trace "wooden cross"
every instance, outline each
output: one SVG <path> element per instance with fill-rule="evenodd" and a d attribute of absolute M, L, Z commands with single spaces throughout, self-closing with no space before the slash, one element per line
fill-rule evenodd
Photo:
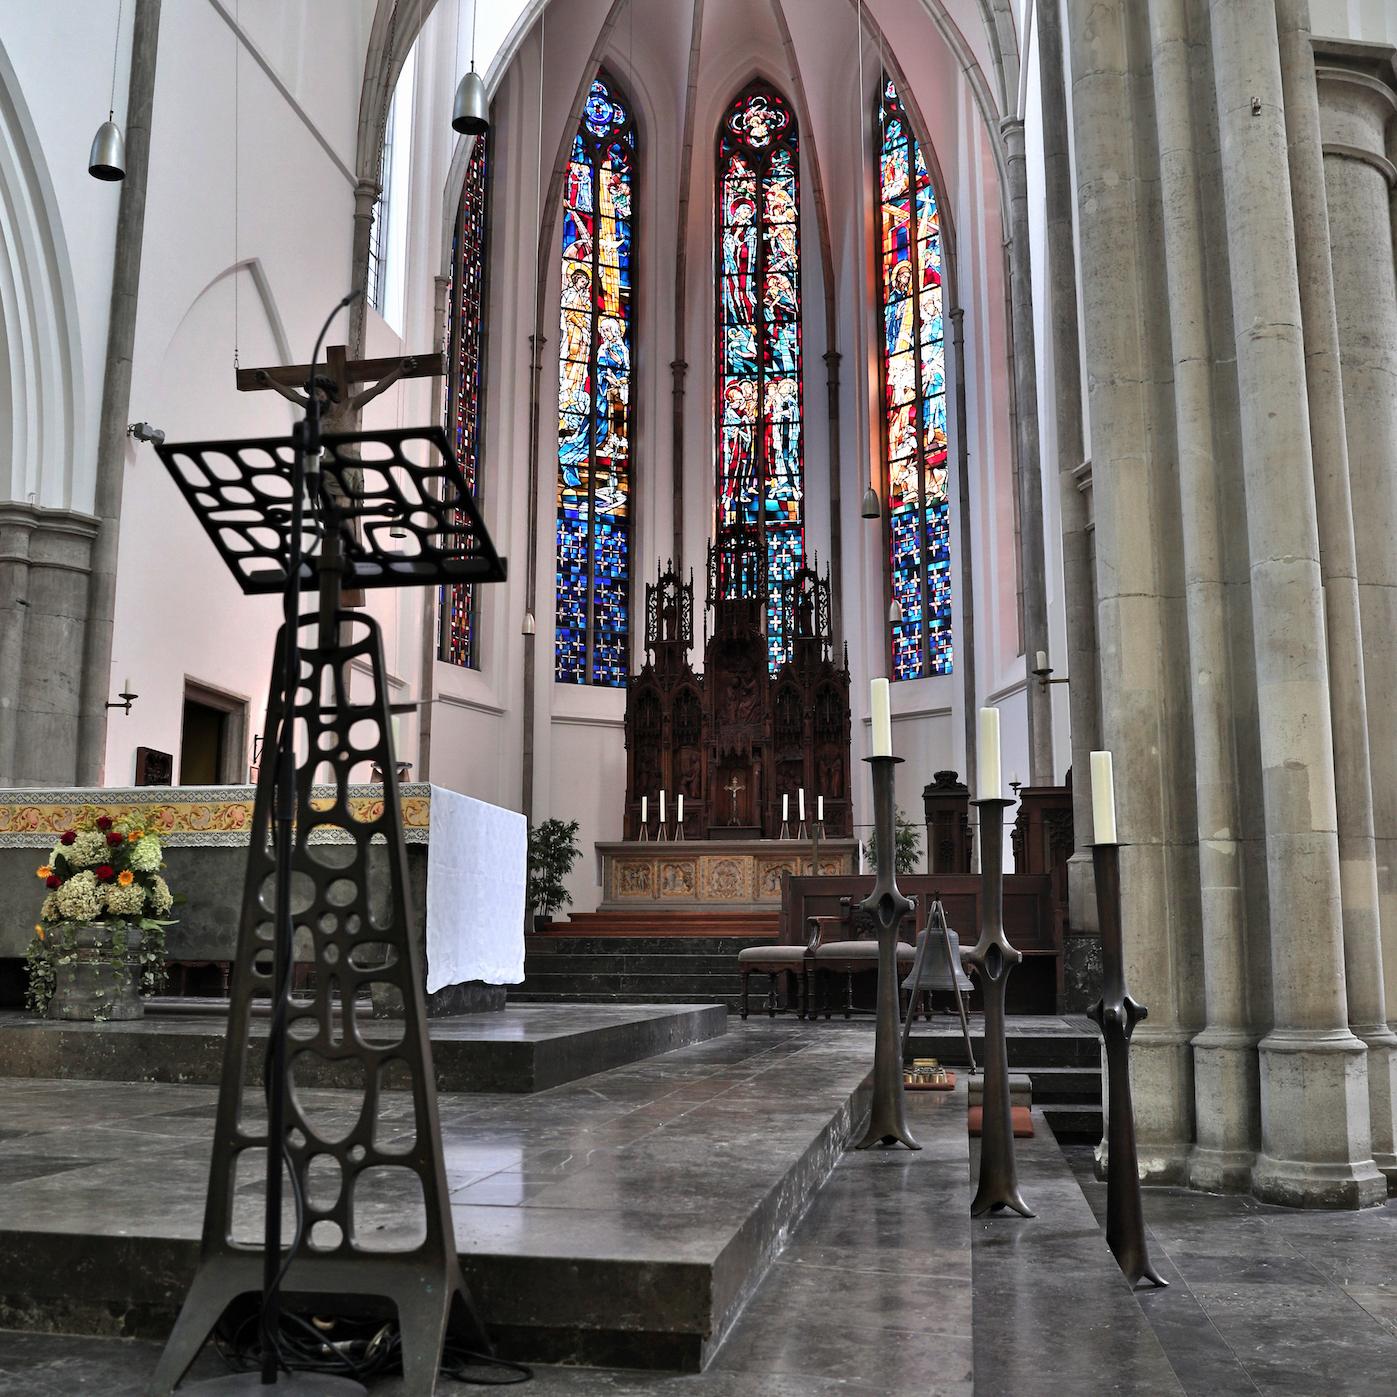
<path fill-rule="evenodd" d="M 743 783 L 739 782 L 735 773 L 730 779 L 729 784 L 723 789 L 730 794 L 731 802 L 731 815 L 729 823 L 733 825 L 737 825 L 737 801 L 739 793 L 745 788 Z"/>
<path fill-rule="evenodd" d="M 401 378 L 428 377 L 442 373 L 441 355 L 430 353 L 426 355 L 349 360 L 346 345 L 327 347 L 325 364 L 317 367 L 317 382 L 322 391 L 321 429 L 330 433 L 356 430 L 359 413 L 364 406 Z M 273 390 L 300 407 L 306 406 L 305 385 L 310 369 L 309 364 L 237 370 L 236 385 L 239 391 Z M 354 386 L 363 382 L 372 385 L 357 393 L 353 392 Z"/>

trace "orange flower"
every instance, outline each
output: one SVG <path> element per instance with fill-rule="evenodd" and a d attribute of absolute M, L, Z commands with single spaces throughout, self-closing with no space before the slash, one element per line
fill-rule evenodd
<path fill-rule="evenodd" d="M 46 880 L 54 871 L 51 866 L 46 864 L 37 869 L 37 877 Z"/>
<path fill-rule="evenodd" d="M 144 831 L 137 829 L 129 833 L 127 837 L 129 842 L 135 843 L 144 837 Z"/>
<path fill-rule="evenodd" d="M 117 881 L 122 887 L 130 886 L 134 881 L 134 873 L 129 869 L 123 869 L 117 876 Z"/>
<path fill-rule="evenodd" d="M 39 939 L 43 940 L 45 937 L 45 931 L 42 924 L 35 924 L 35 932 Z"/>

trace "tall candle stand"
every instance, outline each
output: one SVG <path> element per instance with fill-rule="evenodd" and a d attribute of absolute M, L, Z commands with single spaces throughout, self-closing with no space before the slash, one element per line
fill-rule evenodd
<path fill-rule="evenodd" d="M 896 884 L 895 847 L 894 767 L 903 759 L 890 756 L 874 756 L 866 759 L 872 770 L 877 857 L 876 886 L 858 909 L 876 917 L 879 953 L 873 1097 L 868 1128 L 856 1148 L 861 1149 L 898 1142 L 915 1151 L 921 1148 L 908 1128 L 905 1117 L 896 950 L 898 927 L 903 917 L 913 910 L 913 904 L 901 893 Z"/>
<path fill-rule="evenodd" d="M 1024 956 L 1008 942 L 1003 926 L 1003 815 L 1013 802 L 999 797 L 973 801 L 979 812 L 981 860 L 981 894 L 979 940 L 962 958 L 974 968 L 981 983 L 985 1019 L 984 1042 L 985 1053 L 979 1183 L 970 1211 L 977 1217 L 991 1210 L 1010 1208 L 1025 1217 L 1035 1216 L 1020 1195 L 1016 1174 L 1005 1031 L 1005 1000 L 1008 975 Z"/>
<path fill-rule="evenodd" d="M 1145 1236 L 1129 1067 L 1130 1042 L 1136 1023 L 1148 1016 L 1146 1007 L 1132 999 L 1125 985 L 1119 868 L 1119 844 L 1096 843 L 1091 846 L 1103 953 L 1103 995 L 1087 1012 L 1100 1028 L 1105 1046 L 1108 1084 L 1108 1139 L 1106 1241 L 1132 1288 L 1143 1279 L 1161 1288 L 1168 1285 L 1151 1264 Z"/>

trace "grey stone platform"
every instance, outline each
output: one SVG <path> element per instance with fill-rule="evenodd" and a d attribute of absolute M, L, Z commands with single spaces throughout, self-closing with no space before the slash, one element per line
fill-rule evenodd
<path fill-rule="evenodd" d="M 446 1092 L 535 1092 L 721 1035 L 726 1031 L 727 1010 L 721 1005 L 511 1005 L 500 1012 L 429 1021 L 438 1090 Z M 216 1085 L 220 1079 L 225 1033 L 225 1020 L 207 1015 L 148 1014 L 144 1019 L 125 1023 L 89 1024 L 42 1020 L 12 1010 L 0 1013 L 0 1077 Z M 253 1018 L 254 1047 L 248 1056 L 248 1081 L 261 1081 L 262 1055 L 255 1042 L 267 1034 L 267 1019 Z M 326 1071 L 312 1084 L 330 1087 L 345 1084 Z"/>
<path fill-rule="evenodd" d="M 751 1027 L 533 1095 L 443 1094 L 441 1120 L 457 1245 L 470 1286 L 503 1352 L 537 1361 L 696 1371 L 706 1362 L 843 1150 L 865 1104 L 872 1035 L 813 1035 L 778 1024 Z M 0 1327 L 164 1338 L 196 1262 L 216 1091 L 211 1087 L 9 1078 L 0 1080 Z M 386 1199 L 372 1219 L 378 1245 L 409 1239 L 412 1216 Z M 260 1226 L 260 1182 L 250 1178 L 239 1190 L 248 1207 L 235 1211 L 235 1236 L 253 1240 Z M 320 1112 L 349 1106 L 343 1093 L 311 1091 L 303 1099 Z M 407 1098 L 387 1092 L 383 1114 L 406 1119 Z"/>

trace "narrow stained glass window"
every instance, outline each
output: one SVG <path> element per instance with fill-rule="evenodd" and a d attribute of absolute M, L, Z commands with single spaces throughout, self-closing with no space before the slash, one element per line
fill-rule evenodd
<path fill-rule="evenodd" d="M 486 261 L 488 165 L 487 134 L 476 137 L 465 177 L 453 241 L 452 277 L 448 306 L 448 342 L 447 433 L 472 494 L 479 498 Z M 465 667 L 479 668 L 478 588 L 469 584 L 453 584 L 441 589 L 439 659 Z"/>
<path fill-rule="evenodd" d="M 892 626 L 892 674 L 899 680 L 953 672 L 941 242 L 936 196 L 920 149 L 893 81 L 884 73 L 877 113 L 880 138 L 880 277 L 885 408 L 885 445 L 888 475 L 892 596 L 901 606 L 902 620 Z"/>
<path fill-rule="evenodd" d="M 756 531 L 765 557 L 769 595 L 767 625 L 770 665 L 774 671 L 790 654 L 789 638 L 781 633 L 779 584 L 792 577 L 803 561 L 803 478 L 798 129 L 793 109 L 775 89 L 759 79 L 744 89 L 725 114 L 718 134 L 716 199 L 717 217 L 717 509 L 719 530 L 742 526 Z"/>
<path fill-rule="evenodd" d="M 629 601 L 629 522 L 632 484 L 631 429 L 633 324 L 633 195 L 637 146 L 631 107 L 609 74 L 601 69 L 590 87 L 567 166 L 563 195 L 559 393 L 555 673 L 558 682 L 624 687 L 628 671 Z"/>

